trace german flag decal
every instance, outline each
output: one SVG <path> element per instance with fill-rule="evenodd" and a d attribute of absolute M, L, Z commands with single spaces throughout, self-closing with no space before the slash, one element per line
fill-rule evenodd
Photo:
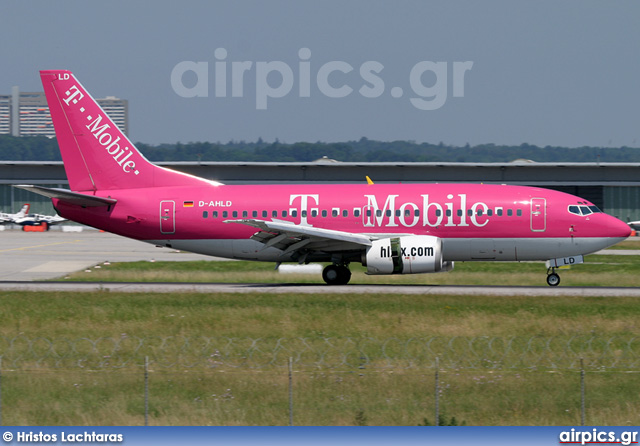
<path fill-rule="evenodd" d="M 183 203 L 183 207 L 194 207 L 194 202 L 192 201 L 184 201 Z"/>

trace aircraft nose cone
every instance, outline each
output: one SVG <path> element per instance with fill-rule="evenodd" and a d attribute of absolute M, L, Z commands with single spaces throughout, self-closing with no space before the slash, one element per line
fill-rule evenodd
<path fill-rule="evenodd" d="M 622 238 L 626 238 L 630 236 L 632 232 L 632 230 L 629 225 L 622 221 L 617 218 L 610 216 L 607 227 L 608 236 L 611 237 Z"/>

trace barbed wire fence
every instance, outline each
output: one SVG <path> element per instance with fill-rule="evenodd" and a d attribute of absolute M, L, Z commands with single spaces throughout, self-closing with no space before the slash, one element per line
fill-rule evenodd
<path fill-rule="evenodd" d="M 380 372 L 399 370 L 408 371 L 433 372 L 435 376 L 435 417 L 437 426 L 439 419 L 439 374 L 445 371 L 580 371 L 581 417 L 583 425 L 585 418 L 585 372 L 640 371 L 640 337 L 581 335 L 558 337 L 456 337 L 394 338 L 378 339 L 365 337 L 246 338 L 165 336 L 136 337 L 124 334 L 119 337 L 81 338 L 56 338 L 16 336 L 0 336 L 0 425 L 2 425 L 2 372 L 57 371 L 97 371 L 142 370 L 144 374 L 144 396 L 145 426 L 149 416 L 149 371 L 151 367 L 162 370 L 199 370 L 208 371 L 241 370 L 247 372 L 273 370 L 289 374 L 289 424 L 293 426 L 293 371 Z"/>

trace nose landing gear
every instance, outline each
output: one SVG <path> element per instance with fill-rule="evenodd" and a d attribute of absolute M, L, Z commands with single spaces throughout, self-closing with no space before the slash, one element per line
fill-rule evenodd
<path fill-rule="evenodd" d="M 551 267 L 547 269 L 547 284 L 550 286 L 558 286 L 560 282 L 560 276 L 555 272 L 555 268 Z"/>
<path fill-rule="evenodd" d="M 584 255 L 575 255 L 573 256 L 553 259 L 546 261 L 547 271 L 547 284 L 550 286 L 558 286 L 560 282 L 560 277 L 556 272 L 556 268 L 565 267 L 570 267 L 575 265 L 584 263 Z"/>

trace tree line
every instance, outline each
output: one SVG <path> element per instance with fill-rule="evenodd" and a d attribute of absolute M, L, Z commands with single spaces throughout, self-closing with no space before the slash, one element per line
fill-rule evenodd
<path fill-rule="evenodd" d="M 226 143 L 214 142 L 197 142 L 153 145 L 142 143 L 135 143 L 139 150 L 151 161 L 197 161 L 292 162 L 311 162 L 324 157 L 343 162 L 509 162 L 519 159 L 531 160 L 537 162 L 640 162 L 640 149 L 627 147 L 612 148 L 594 147 L 569 148 L 547 146 L 543 147 L 527 144 L 513 146 L 490 144 L 455 146 L 445 144 L 419 143 L 412 141 L 383 142 L 361 138 L 360 140 L 334 143 L 316 142 L 283 143 L 277 140 L 270 144 L 260 139 L 256 142 L 232 141 Z M 61 157 L 55 138 L 37 137 L 15 137 L 8 135 L 0 135 L 0 160 L 11 161 L 60 161 Z"/>

